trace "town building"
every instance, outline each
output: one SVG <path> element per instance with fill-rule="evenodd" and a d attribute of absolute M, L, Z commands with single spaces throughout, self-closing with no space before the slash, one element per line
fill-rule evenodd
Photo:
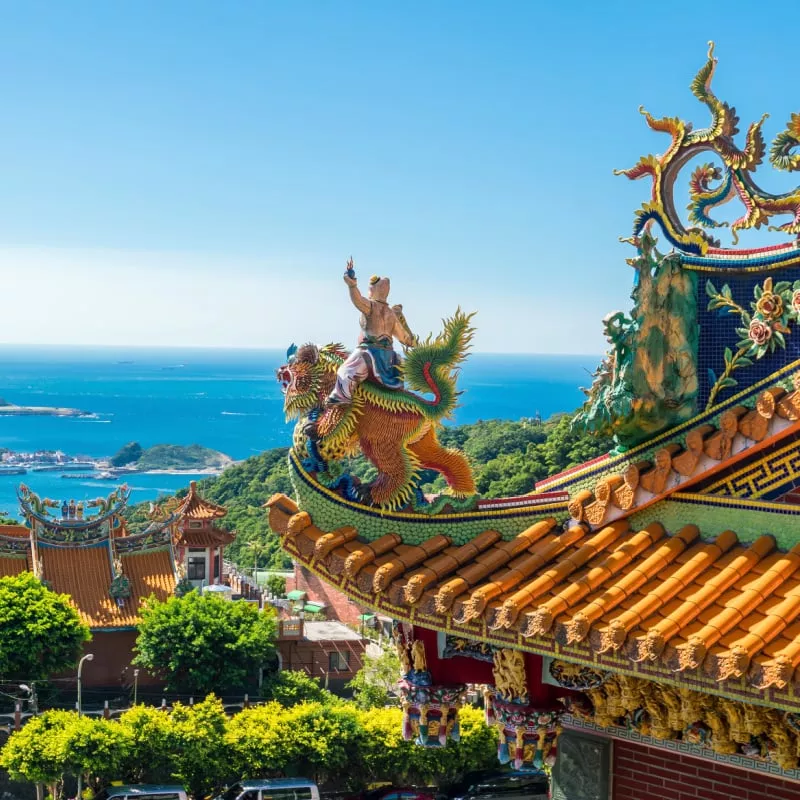
<path fill-rule="evenodd" d="M 441 335 L 405 352 L 405 390 L 375 387 L 376 373 L 354 389 L 350 407 L 325 402 L 347 353 L 309 346 L 293 352 L 279 372 L 287 409 L 313 409 L 313 416 L 300 415 L 290 459 L 294 496 L 276 495 L 268 502 L 270 527 L 296 562 L 355 603 L 396 620 L 396 644 L 403 664 L 404 734 L 425 746 L 441 746 L 458 734 L 458 714 L 468 684 L 484 684 L 487 723 L 498 728 L 498 758 L 519 768 L 553 768 L 553 800 L 737 800 L 800 799 L 800 504 L 800 188 L 776 196 L 760 189 L 751 175 L 767 151 L 759 121 L 751 126 L 742 147 L 737 142 L 738 120 L 732 107 L 715 97 L 711 85 L 716 63 L 712 48 L 691 89 L 712 116 L 709 127 L 697 129 L 677 118 L 644 118 L 651 129 L 671 137 L 663 155 L 643 157 L 625 176 L 652 179 L 652 195 L 636 213 L 628 263 L 634 269 L 633 310 L 603 320 L 609 348 L 575 423 L 589 433 L 616 440 L 610 453 L 539 482 L 526 496 L 488 500 L 476 497 L 462 454 L 440 449 L 428 419 L 451 408 L 459 348 L 472 335 L 464 316 L 449 319 Z M 772 144 L 769 159 L 778 169 L 799 169 L 800 119 L 796 113 Z M 780 214 L 788 240 L 751 249 L 738 246 L 738 233 L 761 227 Z M 743 201 L 744 215 L 732 222 L 733 246 L 724 248 L 715 239 L 714 208 L 731 199 Z M 335 459 L 358 446 L 377 469 L 377 480 L 360 486 Z M 414 465 L 440 471 L 453 493 L 433 498 L 416 491 Z M 680 170 L 693 158 L 688 228 L 677 213 L 673 193 Z M 657 234 L 673 249 L 663 255 L 655 248 Z M 711 156 L 719 166 L 699 164 L 697 155 Z M 417 399 L 426 386 L 434 401 Z"/>
<path fill-rule="evenodd" d="M 68 595 L 84 622 L 91 628 L 92 638 L 84 647 L 95 656 L 90 666 L 83 671 L 84 685 L 109 688 L 132 685 L 134 678 L 131 664 L 141 601 L 152 595 L 163 601 L 174 592 L 220 582 L 224 548 L 235 536 L 213 525 L 226 514 L 224 509 L 201 498 L 193 481 L 186 498 L 152 508 L 151 519 L 142 532 L 129 533 L 122 515 L 131 494 L 126 485 L 116 489 L 107 497 L 85 502 L 43 500 L 23 484 L 19 489 L 20 506 L 26 525 L 0 526 L 0 577 L 30 571 L 53 590 Z M 157 682 L 141 669 L 137 680 L 141 685 Z"/>

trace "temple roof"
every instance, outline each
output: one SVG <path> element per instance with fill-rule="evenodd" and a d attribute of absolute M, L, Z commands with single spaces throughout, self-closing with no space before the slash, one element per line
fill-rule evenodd
<path fill-rule="evenodd" d="M 185 518 L 197 520 L 209 520 L 222 518 L 226 516 L 227 511 L 223 506 L 215 504 L 203 498 L 197 490 L 197 486 L 196 481 L 191 481 L 188 493 L 176 510 L 177 514 Z"/>
<path fill-rule="evenodd" d="M 783 554 L 768 534 L 746 545 L 730 530 L 704 542 L 696 525 L 686 525 L 671 536 L 657 521 L 638 531 L 622 519 L 593 532 L 585 523 L 562 530 L 552 518 L 539 521 L 508 542 L 489 529 L 458 548 L 443 534 L 415 546 L 402 544 L 399 536 L 389 534 L 367 544 L 352 527 L 325 533 L 285 495 L 275 495 L 269 502 L 270 527 L 280 535 L 285 549 L 317 574 L 362 604 L 433 629 L 458 631 L 465 636 L 583 660 L 638 672 L 650 669 L 657 674 L 742 684 L 743 676 L 751 690 L 795 688 L 800 681 L 795 669 L 800 665 L 800 545 Z"/>
<path fill-rule="evenodd" d="M 124 573 L 131 583 L 131 594 L 120 606 L 110 595 L 112 576 L 108 546 L 105 542 L 98 545 L 79 547 L 39 547 L 43 575 L 54 591 L 68 595 L 84 622 L 93 629 L 128 627 L 136 625 L 140 619 L 138 611 L 141 601 L 153 593 L 163 601 L 173 592 L 175 584 L 173 569 L 169 551 L 162 549 L 120 555 Z"/>

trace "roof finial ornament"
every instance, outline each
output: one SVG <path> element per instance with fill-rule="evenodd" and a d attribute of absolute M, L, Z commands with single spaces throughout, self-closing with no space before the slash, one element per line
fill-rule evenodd
<path fill-rule="evenodd" d="M 736 143 L 739 119 L 733 107 L 717 98 L 711 86 L 718 61 L 714 55 L 715 43 L 709 40 L 707 59 L 691 83 L 691 91 L 710 111 L 711 121 L 708 127 L 695 130 L 691 124 L 676 117 L 653 118 L 641 105 L 639 110 L 652 130 L 669 134 L 672 140 L 663 155 L 645 155 L 630 169 L 614 171 L 635 180 L 649 175 L 653 182 L 651 197 L 635 214 L 633 244 L 641 233 L 657 222 L 668 241 L 678 249 L 696 256 L 705 256 L 710 247 L 719 248 L 721 243 L 709 234 L 715 228 L 730 227 L 734 248 L 738 243 L 739 231 L 763 227 L 794 236 L 800 235 L 800 186 L 779 196 L 763 190 L 754 182 L 752 175 L 764 159 L 766 148 L 762 128 L 766 115 L 749 126 L 742 147 Z M 777 170 L 800 171 L 800 153 L 794 154 L 800 146 L 800 114 L 795 114 L 772 144 L 768 160 Z M 702 153 L 709 153 L 723 162 L 723 169 L 710 164 L 701 164 L 693 170 L 690 180 L 688 227 L 679 216 L 674 195 L 675 185 L 683 166 Z M 730 224 L 713 218 L 710 212 L 734 199 L 739 199 L 744 208 L 742 216 Z M 791 219 L 778 227 L 768 226 L 772 217 L 789 214 Z"/>

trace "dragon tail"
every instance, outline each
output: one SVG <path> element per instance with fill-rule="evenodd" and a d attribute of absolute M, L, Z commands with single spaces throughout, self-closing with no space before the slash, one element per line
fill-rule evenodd
<path fill-rule="evenodd" d="M 445 320 L 442 332 L 434 338 L 430 336 L 410 349 L 402 366 L 403 375 L 407 388 L 420 392 L 433 394 L 433 400 L 424 400 L 421 405 L 426 418 L 436 421 L 448 417 L 456 407 L 457 398 L 455 370 L 466 358 L 475 330 L 470 324 L 474 313 L 466 314 L 459 308 L 451 318 Z"/>

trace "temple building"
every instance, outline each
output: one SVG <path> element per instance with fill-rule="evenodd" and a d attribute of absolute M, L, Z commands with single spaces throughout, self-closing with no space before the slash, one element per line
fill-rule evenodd
<path fill-rule="evenodd" d="M 644 118 L 651 129 L 671 137 L 662 156 L 645 156 L 623 176 L 652 179 L 652 195 L 635 214 L 628 264 L 635 270 L 631 313 L 613 312 L 603 321 L 609 349 L 574 423 L 590 434 L 614 438 L 612 452 L 542 481 L 523 497 L 480 499 L 462 453 L 439 446 L 435 428 L 455 406 L 457 370 L 472 334 L 468 317 L 456 313 L 439 336 L 408 346 L 402 372 L 405 388 L 389 387 L 376 370 L 351 389 L 351 402 L 330 401 L 328 393 L 355 372 L 342 348 L 303 346 L 278 370 L 287 416 L 299 418 L 289 462 L 294 496 L 276 495 L 268 502 L 270 525 L 296 562 L 355 603 L 396 620 L 396 643 L 403 665 L 404 735 L 424 746 L 439 747 L 458 735 L 458 714 L 468 683 L 485 685 L 486 722 L 499 730 L 499 760 L 521 769 L 551 768 L 553 800 L 800 799 L 800 252 L 800 188 L 778 195 L 761 190 L 751 175 L 767 153 L 760 122 L 752 123 L 740 148 L 734 108 L 715 97 L 711 85 L 717 62 L 712 48 L 691 89 L 712 116 L 709 126 L 698 130 L 677 118 Z M 768 158 L 776 169 L 800 171 L 800 114 L 773 141 Z M 697 155 L 712 156 L 721 166 L 692 163 L 688 226 L 678 215 L 674 191 L 680 170 Z M 737 237 L 782 215 L 781 242 L 754 248 L 740 248 Z M 374 465 L 377 477 L 368 485 L 348 473 L 346 457 L 359 451 Z M 435 498 L 420 491 L 421 469 L 438 470 L 451 489 Z M 741 200 L 744 215 L 729 224 L 713 219 L 714 208 L 730 200 Z M 372 301 L 360 296 L 352 263 L 348 264 L 348 290 L 367 315 Z M 712 235 L 727 225 L 733 246 L 723 246 Z M 658 235 L 671 247 L 663 255 L 656 247 Z"/>
<path fill-rule="evenodd" d="M 129 685 L 133 679 L 131 664 L 141 601 L 152 595 L 162 600 L 175 593 L 220 580 L 224 546 L 232 540 L 235 534 L 215 528 L 214 521 L 224 517 L 225 510 L 201 498 L 194 483 L 183 501 L 170 501 L 161 507 L 153 507 L 150 522 L 141 533 L 129 534 L 122 515 L 131 494 L 127 486 L 120 486 L 107 497 L 85 502 L 42 500 L 26 486 L 20 486 L 18 494 L 25 525 L 0 527 L 0 576 L 15 575 L 28 569 L 55 592 L 67 595 L 93 634 L 84 649 L 95 657 L 83 674 L 84 685 L 108 688 Z M 156 682 L 141 669 L 138 683 Z"/>

